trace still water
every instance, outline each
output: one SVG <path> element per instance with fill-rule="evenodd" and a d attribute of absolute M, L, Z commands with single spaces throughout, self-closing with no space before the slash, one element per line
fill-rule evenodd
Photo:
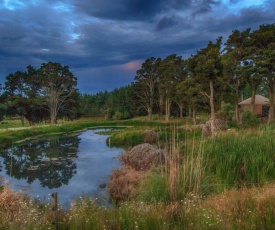
<path fill-rule="evenodd" d="M 16 191 L 21 191 L 32 197 L 47 203 L 51 203 L 51 194 L 58 191 L 58 203 L 65 208 L 70 206 L 73 199 L 81 197 L 82 195 L 91 196 L 100 200 L 102 205 L 109 205 L 109 196 L 107 186 L 112 170 L 118 168 L 119 164 L 117 157 L 124 150 L 119 148 L 109 147 L 106 143 L 108 136 L 96 134 L 99 130 L 89 130 L 77 134 L 49 137 L 45 139 L 41 139 L 35 140 L 21 144 L 14 145 L 13 147 L 0 152 L 0 174 L 12 187 Z"/>

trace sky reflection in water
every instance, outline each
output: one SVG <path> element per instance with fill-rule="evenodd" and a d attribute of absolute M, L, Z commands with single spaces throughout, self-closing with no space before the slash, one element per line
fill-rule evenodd
<path fill-rule="evenodd" d="M 108 205 L 109 199 L 107 188 L 100 188 L 99 185 L 108 183 L 110 175 L 113 169 L 117 168 L 119 164 L 116 157 L 124 150 L 107 146 L 106 141 L 108 136 L 95 134 L 100 130 L 89 130 L 78 134 L 66 136 L 53 136 L 49 138 L 36 140 L 15 146 L 12 152 L 11 148 L 5 150 L 0 153 L 0 174 L 5 180 L 10 182 L 14 190 L 20 190 L 34 197 L 46 202 L 51 202 L 51 194 L 58 191 L 58 203 L 67 208 L 73 198 L 80 198 L 83 194 L 99 198 L 103 205 Z"/>

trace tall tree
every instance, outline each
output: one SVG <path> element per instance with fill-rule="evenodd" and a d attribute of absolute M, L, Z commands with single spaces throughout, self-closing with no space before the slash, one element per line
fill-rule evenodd
<path fill-rule="evenodd" d="M 7 101 L 6 102 L 8 106 L 8 110 L 11 111 L 13 115 L 17 114 L 20 116 L 21 124 L 23 127 L 24 125 L 24 116 L 26 111 L 27 103 L 27 96 L 26 91 L 27 87 L 26 78 L 26 72 L 22 71 L 17 71 L 14 73 L 9 74 L 6 78 L 5 86 L 4 88 L 8 96 L 6 97 Z"/>
<path fill-rule="evenodd" d="M 139 98 L 139 104 L 147 110 L 149 120 L 153 119 L 152 118 L 154 102 L 156 85 L 158 80 L 158 75 L 157 70 L 162 59 L 158 58 L 152 57 L 151 58 L 147 58 L 144 63 L 142 63 L 141 69 L 137 70 L 136 74 L 135 79 L 137 86 L 139 89 L 137 93 L 137 98 Z"/>
<path fill-rule="evenodd" d="M 167 122 L 170 118 L 170 108 L 172 103 L 175 98 L 176 92 L 176 86 L 185 76 L 183 72 L 184 67 L 183 62 L 181 56 L 177 56 L 176 54 L 173 54 L 168 56 L 164 59 L 161 62 L 158 69 L 159 79 L 159 90 L 160 95 L 162 95 L 165 102 L 165 106 L 166 118 Z"/>
<path fill-rule="evenodd" d="M 188 103 L 187 95 L 186 90 L 188 90 L 184 87 L 179 87 L 180 84 L 185 81 L 188 77 L 188 64 L 187 66 L 188 61 L 186 60 L 182 60 L 181 64 L 177 67 L 179 67 L 178 75 L 177 73 L 175 81 L 176 81 L 175 94 L 175 101 L 179 107 L 180 117 L 181 118 L 183 117 L 183 113 L 184 105 L 187 105 Z"/>
<path fill-rule="evenodd" d="M 265 25 L 261 25 L 258 30 L 255 30 L 252 34 L 251 38 L 253 47 L 254 48 L 253 59 L 256 66 L 258 74 L 267 82 L 270 102 L 269 121 L 270 122 L 274 121 L 275 105 L 275 48 L 275 24 L 267 24 Z"/>
<path fill-rule="evenodd" d="M 225 49 L 226 53 L 222 56 L 223 66 L 223 74 L 228 77 L 228 81 L 230 90 L 235 93 L 233 94 L 235 109 L 235 120 L 240 121 L 238 105 L 240 98 L 240 90 L 244 87 L 245 83 L 244 79 L 242 77 L 243 60 L 246 55 L 245 50 L 249 41 L 250 33 L 250 29 L 247 29 L 241 32 L 235 29 L 231 34 L 225 44 Z"/>
<path fill-rule="evenodd" d="M 44 102 L 50 112 L 51 124 L 57 124 L 57 119 L 58 113 L 63 109 L 70 109 L 67 107 L 68 103 L 72 103 L 71 99 L 75 98 L 77 91 L 76 84 L 77 86 L 77 79 L 70 71 L 68 66 L 62 66 L 61 64 L 53 62 L 49 62 L 47 63 L 43 63 L 38 71 L 39 75 L 41 75 L 42 79 L 42 84 L 41 93 L 44 98 Z"/>
<path fill-rule="evenodd" d="M 189 68 L 193 77 L 197 78 L 197 82 L 200 86 L 201 93 L 207 97 L 209 101 L 210 110 L 210 114 L 211 134 L 214 134 L 216 130 L 215 123 L 215 114 L 214 91 L 214 86 L 218 84 L 219 79 L 222 75 L 222 66 L 220 49 L 221 49 L 222 38 L 220 36 L 215 43 L 210 41 L 206 47 L 198 51 L 196 55 L 189 59 Z"/>

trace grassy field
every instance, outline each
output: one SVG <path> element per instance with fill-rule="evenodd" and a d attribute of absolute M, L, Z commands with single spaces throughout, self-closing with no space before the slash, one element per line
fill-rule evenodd
<path fill-rule="evenodd" d="M 245 129 L 241 128 L 224 131 L 219 133 L 214 137 L 202 138 L 200 130 L 192 131 L 178 130 L 177 126 L 189 124 L 189 121 L 181 120 L 175 120 L 169 123 L 155 121 L 147 122 L 141 118 L 127 121 L 110 121 L 83 119 L 76 122 L 66 122 L 62 125 L 39 128 L 34 127 L 22 130 L 3 130 L 0 134 L 0 142 L 5 141 L 3 133 L 9 136 L 9 141 L 22 138 L 55 132 L 70 132 L 74 130 L 99 126 L 128 126 L 120 132 L 113 132 L 111 138 L 112 143 L 116 145 L 127 145 L 131 146 L 143 142 L 143 130 L 148 129 L 155 130 L 159 135 L 159 140 L 157 144 L 167 149 L 169 153 L 168 157 L 164 165 L 146 172 L 145 177 L 136 188 L 135 194 L 131 199 L 111 207 L 97 206 L 97 199 L 92 199 L 84 196 L 74 201 L 73 207 L 65 212 L 60 208 L 58 212 L 58 229 L 70 229 L 74 230 L 91 229 L 161 229 L 165 230 L 178 229 L 275 229 L 275 170 L 274 139 L 275 129 L 274 125 L 262 125 L 256 128 Z M 44 205 L 23 196 L 10 190 L 7 186 L 3 186 L 0 195 L 0 229 L 54 229 L 52 222 L 54 218 L 50 205 Z"/>

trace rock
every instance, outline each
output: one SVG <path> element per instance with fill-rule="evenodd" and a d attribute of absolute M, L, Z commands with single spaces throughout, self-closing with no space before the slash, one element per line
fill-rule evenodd
<path fill-rule="evenodd" d="M 226 122 L 220 119 L 215 119 L 214 122 L 215 128 L 217 131 L 224 130 L 226 127 Z M 209 121 L 207 121 L 204 125 L 202 129 L 202 135 L 205 136 L 211 136 L 212 132 L 211 134 L 211 122 Z"/>
<path fill-rule="evenodd" d="M 202 134 L 204 137 L 211 136 L 211 132 L 210 123 L 209 124 L 207 123 L 203 126 L 202 130 Z"/>
<path fill-rule="evenodd" d="M 162 150 L 153 145 L 146 143 L 142 144 L 140 144 L 134 147 L 130 150 L 122 155 L 122 158 L 124 162 L 133 168 L 137 170 L 146 170 L 150 169 L 150 168 L 164 163 L 165 157 L 164 150 Z"/>
<path fill-rule="evenodd" d="M 99 185 L 99 189 L 100 187 L 102 189 L 107 187 L 107 184 L 105 183 L 103 183 Z"/>
<path fill-rule="evenodd" d="M 151 130 L 145 130 L 144 133 L 144 142 L 147 143 L 154 143 L 158 140 L 159 136 L 158 135 L 155 131 Z"/>

